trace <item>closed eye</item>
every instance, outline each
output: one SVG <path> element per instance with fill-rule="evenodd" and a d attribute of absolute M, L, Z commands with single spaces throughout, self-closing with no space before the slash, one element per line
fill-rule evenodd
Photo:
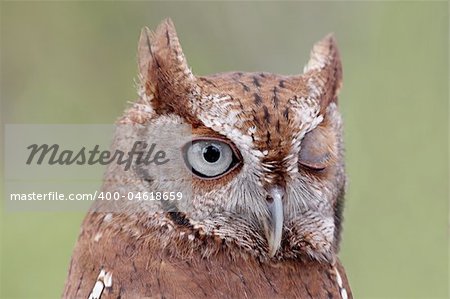
<path fill-rule="evenodd" d="M 329 145 L 330 140 L 326 137 L 328 137 L 320 126 L 305 135 L 303 139 L 301 144 L 301 148 L 299 154 L 299 164 L 305 168 L 316 171 L 321 171 L 327 168 L 331 164 L 332 160 L 332 154 Z"/>

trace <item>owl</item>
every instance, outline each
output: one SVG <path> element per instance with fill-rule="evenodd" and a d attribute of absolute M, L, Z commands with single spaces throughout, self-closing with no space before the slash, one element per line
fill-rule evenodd
<path fill-rule="evenodd" d="M 344 169 L 342 126 L 337 99 L 342 83 L 342 68 L 336 41 L 332 35 L 327 36 L 313 46 L 310 59 L 300 75 L 289 76 L 266 73 L 229 72 L 206 76 L 195 76 L 187 64 L 172 21 L 167 19 L 153 32 L 146 28 L 142 30 L 138 45 L 139 97 L 118 120 L 112 148 L 135 153 L 136 161 L 128 169 L 121 163 L 110 163 L 105 173 L 102 194 L 110 194 L 109 199 L 97 199 L 84 221 L 74 250 L 64 291 L 63 298 L 353 298 L 346 276 L 338 257 L 346 176 Z M 155 149 L 159 149 L 146 163 L 142 163 L 149 148 Z"/>

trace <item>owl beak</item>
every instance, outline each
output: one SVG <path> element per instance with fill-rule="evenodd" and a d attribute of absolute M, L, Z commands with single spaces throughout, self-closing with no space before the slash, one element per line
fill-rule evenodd
<path fill-rule="evenodd" d="M 268 209 L 270 213 L 270 217 L 269 221 L 264 222 L 265 234 L 268 242 L 269 248 L 269 256 L 272 257 L 275 255 L 281 244 L 283 223 L 284 218 L 283 213 L 283 207 L 282 200 L 284 195 L 284 191 L 280 186 L 275 186 L 270 189 L 267 198 L 268 205 Z"/>

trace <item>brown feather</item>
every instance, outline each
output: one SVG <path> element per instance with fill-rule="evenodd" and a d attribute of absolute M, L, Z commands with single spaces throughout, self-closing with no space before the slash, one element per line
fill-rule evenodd
<path fill-rule="evenodd" d="M 229 250 L 239 250 L 235 248 L 219 250 L 215 255 L 206 258 L 198 254 L 186 255 L 183 248 L 190 245 L 184 242 L 172 241 L 168 244 L 169 250 L 162 248 L 156 238 L 151 240 L 152 232 L 148 232 L 148 236 L 144 238 L 133 238 L 114 224 L 109 224 L 103 221 L 105 214 L 91 213 L 86 219 L 71 262 L 67 283 L 62 298 L 87 298 L 101 269 L 112 271 L 112 288 L 106 288 L 101 298 L 249 298 L 327 298 L 342 298 L 334 267 L 338 270 L 343 280 L 343 286 L 348 293 L 348 299 L 352 296 L 344 270 L 337 259 L 335 266 L 312 261 L 286 260 L 277 262 L 263 263 L 252 257 L 247 256 L 230 255 Z M 100 230 L 104 235 L 96 242 L 95 237 Z"/>

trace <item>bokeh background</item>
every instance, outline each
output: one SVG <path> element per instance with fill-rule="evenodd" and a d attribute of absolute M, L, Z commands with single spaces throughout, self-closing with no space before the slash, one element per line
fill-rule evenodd
<path fill-rule="evenodd" d="M 202 74 L 233 70 L 266 71 L 288 74 L 300 73 L 313 43 L 329 32 L 335 32 L 340 46 L 344 68 L 344 87 L 339 101 L 345 122 L 346 155 L 349 178 L 343 240 L 340 254 L 356 298 L 448 298 L 448 185 L 449 181 L 448 170 L 448 2 L 168 2 L 9 2 L 1 1 L 1 107 L 3 123 L 59 124 L 63 123 L 98 124 L 111 124 L 136 95 L 133 80 L 137 76 L 136 47 L 141 27 L 155 28 L 163 18 L 170 17 L 174 20 L 186 56 L 195 73 Z M 61 212 L 11 212 L 4 209 L 1 213 L 1 261 L 0 298 L 58 298 L 61 294 L 71 254 L 84 213 L 71 211 Z"/>

